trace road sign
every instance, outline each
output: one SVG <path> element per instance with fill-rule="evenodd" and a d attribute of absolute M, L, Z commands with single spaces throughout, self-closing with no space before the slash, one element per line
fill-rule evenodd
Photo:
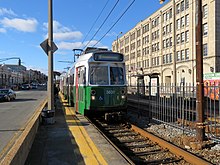
<path fill-rule="evenodd" d="M 48 42 L 48 39 L 44 40 L 40 45 L 41 47 L 48 56 L 48 52 L 49 50 L 53 51 L 53 54 L 57 49 L 58 51 L 58 47 L 54 44 L 56 43 L 52 42 L 52 48 L 53 49 L 49 48 Z"/>

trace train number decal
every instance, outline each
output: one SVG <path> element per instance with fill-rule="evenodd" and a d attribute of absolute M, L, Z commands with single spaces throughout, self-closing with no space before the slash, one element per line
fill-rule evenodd
<path fill-rule="evenodd" d="M 106 90 L 106 94 L 108 95 L 112 95 L 115 94 L 115 90 Z"/>

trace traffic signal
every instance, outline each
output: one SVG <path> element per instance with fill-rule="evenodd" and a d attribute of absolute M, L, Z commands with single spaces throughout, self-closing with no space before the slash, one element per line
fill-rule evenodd
<path fill-rule="evenodd" d="M 21 59 L 18 60 L 18 65 L 21 66 Z"/>
<path fill-rule="evenodd" d="M 158 0 L 160 1 L 160 5 L 161 4 L 166 1 L 164 0 Z"/>

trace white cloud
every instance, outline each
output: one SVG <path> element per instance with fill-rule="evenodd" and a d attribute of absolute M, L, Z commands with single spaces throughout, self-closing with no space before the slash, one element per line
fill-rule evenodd
<path fill-rule="evenodd" d="M 0 28 L 0 33 L 6 33 L 6 29 L 2 28 Z"/>
<path fill-rule="evenodd" d="M 53 30 L 55 33 L 60 32 L 67 32 L 72 31 L 67 27 L 63 26 L 62 24 L 55 20 L 53 22 Z M 44 29 L 46 32 L 48 29 L 48 23 L 43 23 Z"/>
<path fill-rule="evenodd" d="M 57 21 L 53 21 L 53 36 L 54 40 L 59 40 L 57 41 L 66 40 L 77 40 L 81 39 L 83 35 L 82 34 L 80 31 L 73 31 L 69 28 L 64 26 Z M 44 30 L 47 31 L 48 29 L 48 23 L 44 23 L 43 26 L 44 24 Z M 48 34 L 46 34 L 44 38 L 47 38 L 48 36 Z"/>
<path fill-rule="evenodd" d="M 69 42 L 61 42 L 57 44 L 57 45 L 60 51 L 60 49 L 63 50 L 61 49 L 70 50 L 77 49 L 81 49 L 83 46 L 81 42 L 77 42 L 73 43 Z"/>
<path fill-rule="evenodd" d="M 0 15 L 9 15 L 16 16 L 16 15 L 11 9 L 1 8 L 0 9 Z"/>
<path fill-rule="evenodd" d="M 73 31 L 75 32 L 70 32 L 58 33 L 54 33 L 54 39 L 59 40 L 72 40 L 81 39 L 82 37 L 82 33 L 78 31 Z"/>
<path fill-rule="evenodd" d="M 4 18 L 4 19 L 0 21 L 1 25 L 2 23 L 4 27 L 9 28 L 13 28 L 20 31 L 27 32 L 35 32 L 36 30 L 37 24 L 38 24 L 37 20 L 32 18 L 33 19 L 22 19 L 16 18 L 12 19 Z"/>
<path fill-rule="evenodd" d="M 94 41 L 91 41 L 88 45 L 87 44 L 88 42 L 88 41 L 83 43 L 82 45 L 82 42 L 62 42 L 55 44 L 57 45 L 59 50 L 69 50 L 78 49 L 82 49 L 87 45 L 87 48 L 88 47 L 92 46 L 98 42 L 96 40 L 92 40 Z M 108 47 L 103 45 L 100 43 L 99 43 L 95 46 L 97 47 L 108 48 Z"/>

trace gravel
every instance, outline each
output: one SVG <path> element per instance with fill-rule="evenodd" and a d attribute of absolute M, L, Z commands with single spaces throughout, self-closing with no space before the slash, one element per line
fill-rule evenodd
<path fill-rule="evenodd" d="M 220 165 L 220 144 L 217 143 L 211 140 L 206 141 L 201 144 L 196 141 L 196 139 L 195 135 L 187 133 L 180 129 L 169 126 L 164 124 L 159 124 L 151 123 L 147 122 L 150 121 L 146 118 L 142 116 L 138 116 L 132 113 L 128 113 L 128 118 L 133 122 L 140 126 L 141 128 L 145 129 L 150 132 L 176 145 L 188 150 L 189 151 L 211 162 L 211 163 Z"/>

